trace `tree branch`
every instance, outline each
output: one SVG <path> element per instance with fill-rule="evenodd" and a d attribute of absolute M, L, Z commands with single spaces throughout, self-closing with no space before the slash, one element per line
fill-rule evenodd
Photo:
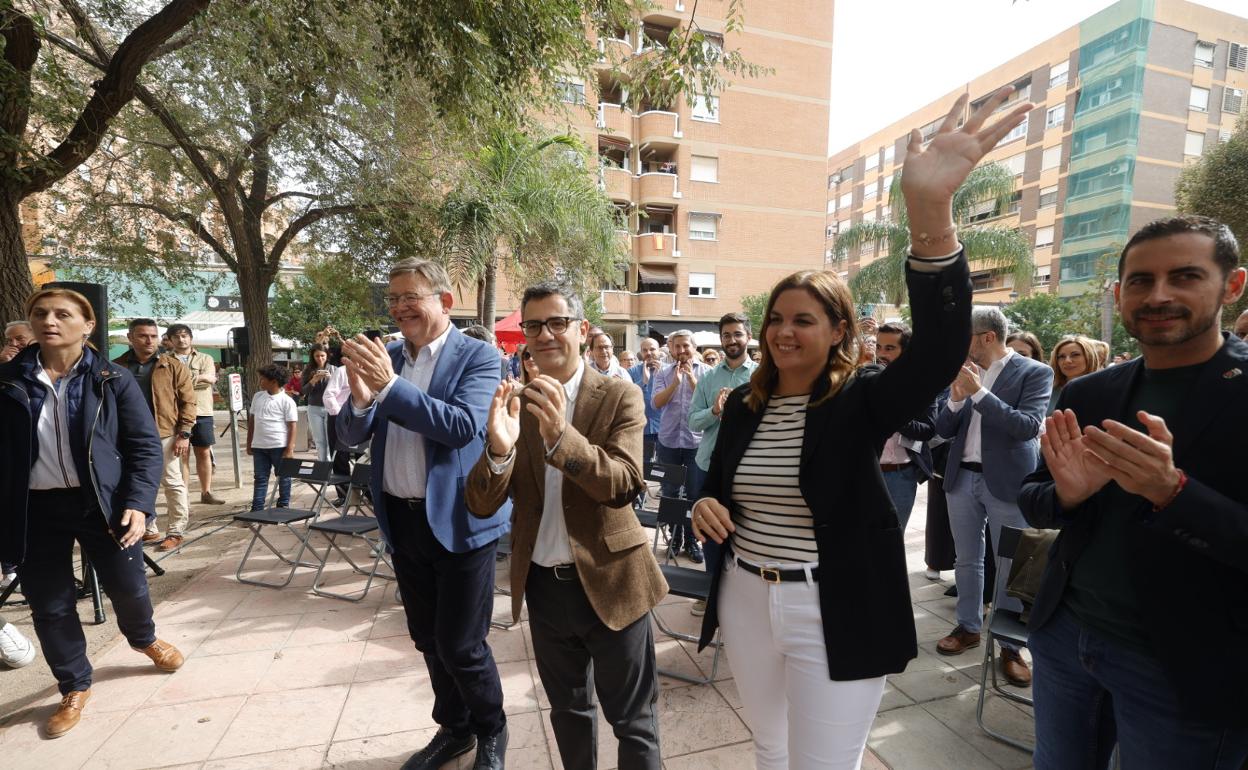
<path fill-rule="evenodd" d="M 0 13 L 0 37 L 4 42 L 3 60 L 7 69 L 12 69 L 13 75 L 0 84 L 0 92 L 4 97 L 0 102 L 0 130 L 14 138 L 19 145 L 29 122 L 29 114 L 32 70 L 37 60 L 41 44 L 31 19 L 7 5 Z M 15 147 L 3 153 L 17 155 Z"/>
<path fill-rule="evenodd" d="M 302 215 L 291 221 L 275 242 L 268 259 L 269 265 L 275 270 L 280 264 L 281 256 L 296 236 L 307 227 L 329 217 L 351 214 L 367 213 L 393 207 L 407 207 L 411 204 L 399 201 L 371 204 L 347 204 L 310 209 Z"/>
<path fill-rule="evenodd" d="M 195 215 L 185 212 L 176 212 L 155 204 L 136 202 L 117 201 L 109 203 L 102 203 L 105 207 L 144 210 L 153 212 L 173 223 L 184 226 L 206 244 L 236 273 L 238 268 L 237 262 L 224 246 Z"/>
<path fill-rule="evenodd" d="M 46 156 L 35 163 L 25 172 L 28 176 L 21 189 L 22 197 L 44 190 L 66 175 L 96 150 L 110 122 L 136 94 L 138 76 L 142 68 L 171 36 L 183 28 L 209 4 L 210 0 L 172 0 L 162 10 L 149 18 L 129 34 L 110 58 L 103 78 L 92 84 L 94 91 L 66 138 Z M 84 13 L 74 0 L 61 0 L 71 14 L 78 13 L 87 24 L 79 31 L 94 45 L 100 42 Z"/>
<path fill-rule="evenodd" d="M 286 191 L 270 197 L 264 201 L 264 208 L 268 208 L 284 199 L 298 197 L 314 201 L 324 199 L 325 196 L 301 191 Z"/>

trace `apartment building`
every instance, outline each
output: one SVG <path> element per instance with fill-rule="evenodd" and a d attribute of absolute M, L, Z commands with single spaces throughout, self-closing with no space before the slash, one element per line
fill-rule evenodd
<path fill-rule="evenodd" d="M 823 198 L 829 113 L 833 4 L 830 0 L 775 0 L 745 4 L 743 29 L 723 35 L 726 0 L 662 0 L 632 28 L 607 31 L 597 42 L 605 57 L 596 84 L 568 83 L 569 99 L 589 99 L 591 115 L 572 127 L 597 153 L 599 186 L 621 210 L 622 238 L 631 257 L 601 294 L 606 329 L 616 334 L 617 346 L 635 349 L 639 339 L 654 331 L 664 334 L 681 327 L 717 331 L 716 321 L 723 313 L 741 310 L 741 297 L 769 290 L 778 278 L 798 269 L 819 268 L 824 226 Z M 665 42 L 673 29 L 688 27 L 696 5 L 696 25 L 731 49 L 739 49 L 747 60 L 771 68 L 771 74 L 735 82 L 722 93 L 701 95 L 695 104 L 641 104 L 630 110 L 626 83 L 613 80 L 607 62 L 613 53 L 633 57 Z M 517 296 L 499 296 L 499 310 L 518 307 Z"/>
<path fill-rule="evenodd" d="M 1227 140 L 1244 108 L 1248 79 L 1248 19 L 1179 0 L 1122 0 L 833 156 L 828 166 L 825 263 L 848 277 L 880 255 L 873 244 L 838 260 L 832 251 L 838 233 L 855 223 L 891 216 L 888 187 L 903 160 L 908 132 L 916 126 L 929 139 L 954 100 L 963 93 L 969 93 L 971 110 L 1002 85 L 1014 85 L 1015 92 L 1003 110 L 1020 100 L 1030 100 L 1038 106 L 987 158 L 1015 171 L 1016 191 L 1006 207 L 988 201 L 973 210 L 964 227 L 979 224 L 1021 228 L 1034 246 L 1035 273 L 1030 287 L 1014 286 L 1012 276 L 972 268 L 977 303 L 1004 303 L 1030 291 L 1049 291 L 1067 297 L 1103 290 L 1100 281 L 1108 255 L 1116 256 L 1131 233 L 1148 221 L 1174 212 L 1174 187 L 1181 169 L 1215 142 Z"/>

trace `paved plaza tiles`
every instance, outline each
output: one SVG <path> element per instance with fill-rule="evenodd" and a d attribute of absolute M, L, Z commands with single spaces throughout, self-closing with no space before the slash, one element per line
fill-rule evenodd
<path fill-rule="evenodd" d="M 77 729 L 57 740 L 43 740 L 40 729 L 59 701 L 53 686 L 43 698 L 0 720 L 0 765 L 8 770 L 166 768 L 215 770 L 340 768 L 350 770 L 396 768 L 434 734 L 431 693 L 423 662 L 407 636 L 404 616 L 389 582 L 376 586 L 359 605 L 310 594 L 313 570 L 301 569 L 289 587 L 279 590 L 240 585 L 232 576 L 242 550 L 238 542 L 225 549 L 217 562 L 155 609 L 159 634 L 186 653 L 186 665 L 173 675 L 159 673 L 120 638 L 94 658 L 96 677 L 92 698 Z M 935 654 L 935 642 L 953 627 L 954 600 L 943 596 L 947 584 L 927 581 L 922 562 L 925 490 L 922 486 L 906 541 L 920 652 L 904 673 L 890 677 L 862 767 L 908 770 L 1030 767 L 1030 755 L 988 738 L 974 723 L 981 649 L 951 659 Z M 694 685 L 663 676 L 659 701 L 662 753 L 668 770 L 753 768 L 753 753 L 730 666 L 723 660 L 713 685 Z M 545 696 L 537 677 L 526 621 L 508 630 L 493 630 L 489 637 L 501 675 L 510 730 L 509 769 L 560 768 Z M 655 633 L 660 668 L 693 674 L 710 670 L 711 654 Z M 1033 737 L 1030 711 L 1003 699 L 990 698 L 987 708 L 991 725 L 1029 741 Z M 676 630 L 694 631 L 699 620 L 689 614 L 689 601 L 671 596 L 657 609 Z M 599 715 L 600 768 L 615 768 L 615 740 Z M 502 620 L 510 601 L 496 597 L 495 617 Z M 470 768 L 471 755 L 447 767 Z M 353 576 L 340 571 L 338 581 L 346 585 Z M 846 623 L 846 633 L 866 633 Z"/>

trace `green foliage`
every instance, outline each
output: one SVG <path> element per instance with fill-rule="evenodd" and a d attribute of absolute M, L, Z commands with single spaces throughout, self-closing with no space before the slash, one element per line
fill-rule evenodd
<path fill-rule="evenodd" d="M 304 273 L 289 284 L 278 283 L 270 311 L 273 329 L 276 334 L 311 346 L 317 333 L 329 325 L 349 334 L 387 325 L 390 319 L 372 311 L 374 304 L 370 279 L 357 262 L 345 255 L 310 261 L 305 267 Z"/>
<path fill-rule="evenodd" d="M 767 304 L 771 292 L 763 292 L 757 294 L 742 296 L 741 301 L 742 309 L 746 316 L 750 319 L 752 334 L 757 337 L 761 331 Z"/>
<path fill-rule="evenodd" d="M 1184 168 L 1176 185 L 1176 201 L 1180 213 L 1205 215 L 1226 224 L 1232 231 L 1240 244 L 1240 266 L 1248 266 L 1248 195 L 1244 195 L 1248 187 L 1248 113 L 1240 117 L 1229 141 L 1207 146 L 1200 159 Z M 1235 305 L 1223 311 L 1223 321 L 1229 326 L 1243 310 L 1248 309 L 1248 292 Z"/>
<path fill-rule="evenodd" d="M 1023 297 L 1002 309 L 1011 324 L 1011 328 L 1029 332 L 1037 336 L 1047 356 L 1061 337 L 1071 333 L 1069 325 L 1071 311 L 1069 302 L 1053 294 L 1045 292 Z"/>
<path fill-rule="evenodd" d="M 1085 294 L 1070 298 L 1063 298 L 1047 293 L 1036 293 L 1018 300 L 1002 309 L 1014 328 L 1033 333 L 1039 338 L 1046 354 L 1050 354 L 1061 338 L 1070 335 L 1081 335 L 1100 340 L 1103 335 L 1102 325 L 1104 294 L 1098 287 L 1109 286 L 1113 279 L 1117 250 L 1110 248 L 1098 263 L 1096 278 L 1088 284 L 1090 288 Z M 1128 352 L 1134 355 L 1139 353 L 1138 342 L 1127 333 L 1116 307 L 1113 311 L 1113 324 L 1111 346 L 1113 354 Z"/>
<path fill-rule="evenodd" d="M 900 306 L 906 298 L 905 268 L 909 247 L 909 220 L 901 189 L 902 171 L 895 173 L 889 193 L 890 219 L 871 222 L 859 222 L 836 236 L 834 257 L 840 262 L 867 243 L 881 242 L 882 255 L 861 268 L 850 280 L 850 287 L 859 302 L 870 304 L 881 300 Z M 1031 244 L 1018 228 L 972 225 L 960 227 L 959 235 L 973 269 L 1012 273 L 1018 286 L 1029 285 L 1034 273 Z M 999 211 L 1004 211 L 1014 190 L 1014 174 L 1000 164 L 992 163 L 976 167 L 955 194 L 953 204 L 954 221 L 965 223 L 974 207 L 986 201 L 993 202 Z"/>

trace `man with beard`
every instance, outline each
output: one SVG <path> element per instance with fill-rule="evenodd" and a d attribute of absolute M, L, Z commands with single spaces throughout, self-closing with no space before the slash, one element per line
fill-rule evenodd
<path fill-rule="evenodd" d="M 1248 339 L 1248 310 L 1246 310 L 1237 318 L 1233 328 L 1233 334 L 1242 340 Z"/>
<path fill-rule="evenodd" d="M 1036 769 L 1103 768 L 1116 742 L 1124 768 L 1240 768 L 1248 755 L 1248 709 L 1244 708 L 1248 666 L 1240 652 L 1248 646 L 1248 609 L 1241 589 L 1248 581 L 1248 489 L 1243 482 L 1242 447 L 1248 409 L 1248 344 L 1220 330 L 1222 309 L 1242 296 L 1246 278 L 1235 239 L 1228 227 L 1206 217 L 1182 216 L 1150 222 L 1129 240 L 1120 257 L 1114 292 L 1125 328 L 1140 344 L 1143 357 L 1075 380 L 1064 389 L 1041 440 L 1043 464 L 1025 480 L 1020 497 L 1021 510 L 1034 527 L 1061 528 L 1031 614 L 1029 643 L 1036 666 Z"/>
<path fill-rule="evenodd" d="M 904 532 L 913 508 L 918 484 L 931 478 L 933 467 L 931 453 L 926 444 L 935 436 L 937 405 L 934 401 L 922 414 L 918 415 L 885 442 L 880 458 L 882 475 L 897 513 L 899 526 Z M 903 354 L 911 336 L 911 330 L 902 323 L 886 323 L 877 329 L 876 364 L 888 366 Z"/>
<path fill-rule="evenodd" d="M 1007 319 L 998 308 L 978 308 L 972 311 L 972 334 L 967 363 L 950 387 L 950 398 L 938 415 L 936 429 L 940 436 L 951 439 L 944 483 L 956 553 L 955 578 L 958 596 L 955 628 L 936 645 L 941 655 L 957 655 L 980 644 L 983 608 L 985 542 L 984 527 L 988 524 L 995 554 L 1002 525 L 1021 528 L 1026 525 L 1017 505 L 1018 492 L 1025 476 L 1034 470 L 1039 458 L 1038 440 L 1051 392 L 1053 373 L 1049 366 L 1018 354 L 1006 345 Z M 1014 644 L 1001 641 L 1001 659 L 1004 677 L 1016 686 L 1029 686 L 1032 675 Z M 1021 612 L 1022 606 L 1017 597 L 1002 598 L 999 609 Z M 998 590 L 1004 595 L 1005 571 L 997 572 Z"/>
<path fill-rule="evenodd" d="M 702 440 L 701 433 L 690 428 L 688 420 L 694 393 L 698 383 L 711 369 L 694 358 L 695 350 L 692 331 L 683 329 L 671 333 L 668 338 L 668 348 L 675 362 L 664 367 L 655 375 L 652 399 L 653 406 L 662 410 L 658 443 L 658 461 L 663 464 L 684 466 L 686 472 L 684 484 L 687 499 L 696 499 L 702 485 L 702 472 L 696 462 L 696 452 Z M 696 564 L 703 561 L 702 550 L 687 524 L 674 528 L 669 543 L 677 553 L 683 545 L 685 551 Z M 678 497 L 679 485 L 665 481 L 661 484 L 661 494 L 666 497 Z"/>
<path fill-rule="evenodd" d="M 688 421 L 690 429 L 702 432 L 702 440 L 694 457 L 702 478 L 708 470 L 715 445 L 725 402 L 729 394 L 738 387 L 747 383 L 757 366 L 747 355 L 751 332 L 749 318 L 742 313 L 727 313 L 718 322 L 724 361 L 717 365 L 698 381 L 690 409 Z M 719 546 L 708 538 L 704 546 L 706 558 L 713 564 L 715 550 Z M 705 611 L 705 601 L 698 601 L 691 608 L 692 615 L 701 616 Z M 700 489 L 689 489 L 691 499 L 696 499 L 701 493 Z"/>

